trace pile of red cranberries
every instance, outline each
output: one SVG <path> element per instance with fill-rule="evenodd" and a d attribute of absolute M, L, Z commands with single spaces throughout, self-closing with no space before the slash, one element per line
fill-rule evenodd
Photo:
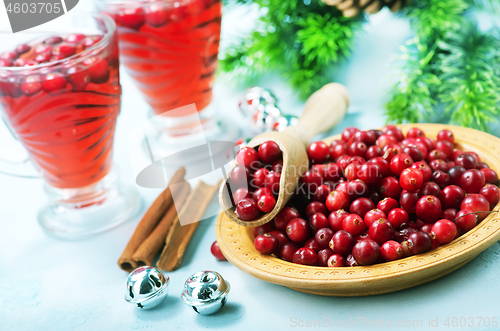
<path fill-rule="evenodd" d="M 237 166 L 232 169 L 229 178 L 229 185 L 231 190 L 233 201 L 236 207 L 236 214 L 241 220 L 250 221 L 257 219 L 263 213 L 268 213 L 274 209 L 276 202 L 276 198 L 279 192 L 279 185 L 283 166 L 282 153 L 277 143 L 271 141 L 267 141 L 255 148 L 247 147 L 242 148 L 236 156 Z"/>
<path fill-rule="evenodd" d="M 336 267 L 368 265 L 395 260 L 429 251 L 441 245 L 445 245 L 473 228 L 487 216 L 489 212 L 500 200 L 497 173 L 482 162 L 476 153 L 455 148 L 453 132 L 446 130 L 439 131 L 436 139 L 428 137 L 418 128 L 411 128 L 405 136 L 400 129 L 392 125 L 387 125 L 381 130 L 362 131 L 352 127 L 342 131 L 342 139 L 333 141 L 330 146 L 321 141 L 313 142 L 307 149 L 311 167 L 301 178 L 294 199 L 270 222 L 254 229 L 255 247 L 261 254 L 274 254 L 284 260 L 309 266 Z M 245 178 L 256 180 L 259 188 L 253 194 L 253 202 L 249 192 L 235 192 L 235 200 L 239 200 L 237 209 L 238 215 L 249 220 L 258 216 L 257 205 L 263 213 L 273 208 L 262 209 L 264 194 L 255 194 L 261 190 L 271 190 L 279 181 L 279 171 L 276 167 L 280 154 L 276 145 L 272 147 L 274 158 L 266 159 L 261 154 L 262 144 L 258 151 L 244 148 L 237 157 Z M 246 168 L 250 161 L 265 163 L 253 172 Z M 252 213 L 247 212 L 249 205 L 256 205 Z M 265 164 L 273 163 L 270 171 Z M 250 201 L 240 206 L 243 200 Z"/>

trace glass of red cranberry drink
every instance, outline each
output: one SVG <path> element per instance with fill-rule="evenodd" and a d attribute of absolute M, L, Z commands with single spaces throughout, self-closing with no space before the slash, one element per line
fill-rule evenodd
<path fill-rule="evenodd" d="M 118 44 L 115 23 L 107 15 L 84 13 L 71 15 L 64 23 L 57 21 L 60 31 L 38 33 L 4 34 L 2 40 L 13 39 L 18 44 L 10 49 L 0 49 L 0 109 L 5 121 L 18 140 L 23 144 L 45 181 L 45 190 L 49 197 L 49 204 L 40 211 L 38 219 L 44 230 L 59 237 L 74 238 L 102 231 L 114 226 L 133 216 L 140 206 L 140 200 L 136 192 L 118 182 L 117 171 L 113 170 L 112 155 L 115 127 L 121 104 L 121 89 L 119 78 Z"/>
<path fill-rule="evenodd" d="M 183 144 L 187 137 L 196 135 L 201 130 L 205 131 L 205 136 L 217 134 L 220 141 L 220 135 L 226 131 L 217 126 L 222 124 L 214 119 L 215 107 L 212 101 L 212 89 L 216 68 L 221 26 L 221 0 L 97 0 L 96 5 L 102 11 L 110 15 L 115 21 L 118 27 L 121 61 L 150 106 L 152 111 L 153 118 L 158 129 L 157 140 L 167 144 Z M 171 111 L 190 104 L 194 104 L 198 112 Z"/>

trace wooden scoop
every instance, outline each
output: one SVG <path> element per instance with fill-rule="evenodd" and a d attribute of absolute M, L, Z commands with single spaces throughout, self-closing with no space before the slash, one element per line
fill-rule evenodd
<path fill-rule="evenodd" d="M 296 126 L 287 128 L 282 132 L 268 132 L 261 134 L 254 138 L 248 143 L 248 147 L 256 147 L 267 141 L 275 141 L 282 151 L 283 159 L 283 170 L 281 174 L 279 192 L 276 204 L 273 210 L 252 221 L 245 221 L 238 218 L 230 194 L 229 185 L 226 178 L 222 184 L 219 193 L 219 202 L 224 213 L 233 221 L 244 226 L 255 227 L 266 223 L 273 219 L 286 204 L 294 193 L 300 176 L 309 169 L 308 158 L 306 150 L 312 137 L 335 126 L 344 118 L 349 101 L 348 91 L 343 85 L 336 83 L 329 83 L 310 96 L 305 105 L 305 109 Z"/>

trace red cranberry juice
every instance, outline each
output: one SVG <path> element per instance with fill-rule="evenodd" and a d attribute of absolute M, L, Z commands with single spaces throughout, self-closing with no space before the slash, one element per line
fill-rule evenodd
<path fill-rule="evenodd" d="M 221 26 L 221 3 L 216 0 L 195 0 L 175 7 L 173 2 L 167 3 L 168 7 L 162 5 L 166 1 L 156 2 L 144 8 L 114 10 L 110 8 L 106 9 L 115 20 L 118 27 L 120 44 L 121 60 L 156 114 L 160 114 L 179 107 L 195 103 L 198 111 L 203 109 L 212 101 L 212 87 L 216 68 Z"/>
<path fill-rule="evenodd" d="M 7 120 L 34 161 L 41 169 L 45 178 L 50 185 L 60 188 L 80 188 L 97 182 L 110 171 L 112 163 L 112 149 L 116 120 L 120 110 L 121 94 L 121 87 L 119 82 L 117 36 L 111 36 L 111 41 L 105 45 L 98 44 L 102 36 L 69 35 L 21 45 L 13 52 L 16 56 L 8 67 L 26 67 L 13 70 L 0 67 L 0 103 Z M 42 67 L 35 67 L 31 70 L 31 65 L 47 64 Z M 79 53 L 91 47 L 90 53 Z M 5 67 L 10 63 L 3 63 Z"/>

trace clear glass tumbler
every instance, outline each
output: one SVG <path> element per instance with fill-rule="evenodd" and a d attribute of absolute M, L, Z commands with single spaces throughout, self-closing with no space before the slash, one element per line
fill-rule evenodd
<path fill-rule="evenodd" d="M 213 99 L 212 89 L 216 72 L 221 26 L 221 17 L 222 3 L 217 0 L 96 0 L 95 3 L 99 10 L 108 14 L 114 19 L 118 27 L 121 61 L 150 106 L 155 120 L 157 129 L 156 138 L 167 150 L 169 145 L 189 145 L 190 138 L 203 131 L 206 137 L 227 138 L 226 129 L 215 117 L 217 111 Z M 198 113 L 188 113 L 179 108 L 195 103 Z"/>
<path fill-rule="evenodd" d="M 56 236 L 66 238 L 75 238 L 106 230 L 121 223 L 134 215 L 141 205 L 141 200 L 134 190 L 119 183 L 117 171 L 113 169 L 112 156 L 115 127 L 121 104 L 121 88 L 119 76 L 118 42 L 115 23 L 106 15 L 86 13 L 66 14 L 51 25 L 52 32 L 34 32 L 20 34 L 0 33 L 4 48 L 7 44 L 10 48 L 0 50 L 0 58 L 11 59 L 0 63 L 0 108 L 7 125 L 26 149 L 31 159 L 45 180 L 45 190 L 49 197 L 49 204 L 40 211 L 38 219 L 43 229 Z M 14 48 L 12 40 L 21 46 Z"/>

